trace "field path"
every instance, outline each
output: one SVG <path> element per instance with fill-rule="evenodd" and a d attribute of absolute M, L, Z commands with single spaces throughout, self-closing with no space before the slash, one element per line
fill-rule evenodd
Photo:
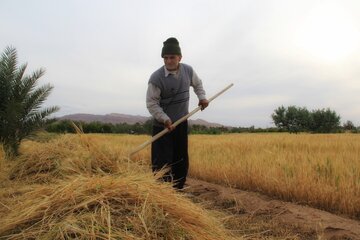
<path fill-rule="evenodd" d="M 269 221 L 276 222 L 280 225 L 285 226 L 301 239 L 329 239 L 333 240 L 338 239 L 360 239 L 360 221 L 351 219 L 313 208 L 296 204 L 272 199 L 258 193 L 244 191 L 237 189 L 230 188 L 199 180 L 188 178 L 185 192 L 199 201 L 207 202 L 216 208 L 221 209 L 231 209 L 231 212 L 243 218 L 262 218 L 262 221 Z"/>

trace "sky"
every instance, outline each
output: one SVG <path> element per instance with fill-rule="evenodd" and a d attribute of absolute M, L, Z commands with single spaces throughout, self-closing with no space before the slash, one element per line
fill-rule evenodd
<path fill-rule="evenodd" d="M 177 1 L 155 0 L 31 0 L 0 0 L 0 52 L 10 45 L 17 49 L 19 64 L 28 63 L 27 74 L 43 67 L 47 71 L 39 82 L 39 86 L 49 83 L 55 87 L 43 106 L 59 106 L 61 110 L 52 116 L 80 113 L 99 114 L 117 113 L 150 116 L 145 103 L 147 86 L 150 75 L 162 65 L 161 50 L 164 41 L 171 36 L 179 40 L 183 56 L 182 62 L 191 65 L 202 80 L 208 99 L 232 82 L 233 87 L 210 103 L 208 108 L 192 117 L 229 126 L 244 127 L 274 127 L 271 115 L 277 107 L 294 105 L 312 110 L 329 108 L 341 116 L 341 122 L 352 121 L 356 126 L 360 126 L 360 0 L 338 0 L 187 0 Z M 191 91 L 190 111 L 197 106 L 197 96 Z"/>

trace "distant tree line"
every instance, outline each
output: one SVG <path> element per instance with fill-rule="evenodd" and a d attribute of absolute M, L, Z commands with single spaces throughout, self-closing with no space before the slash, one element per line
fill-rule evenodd
<path fill-rule="evenodd" d="M 304 107 L 290 106 L 287 107 L 281 106 L 274 110 L 274 112 L 271 116 L 277 128 L 281 131 L 286 131 L 292 133 L 304 132 L 319 133 L 334 133 L 348 131 L 354 132 L 358 132 L 360 128 L 356 128 L 352 122 L 348 121 L 341 126 L 340 120 L 340 116 L 334 111 L 328 108 L 326 109 L 319 109 L 310 111 Z"/>
<path fill-rule="evenodd" d="M 80 121 L 74 121 L 75 124 L 81 128 L 84 133 L 103 133 L 126 134 L 146 134 L 150 135 L 152 132 L 152 120 L 149 120 L 143 123 L 129 124 L 125 123 L 111 124 L 113 123 L 91 122 L 88 123 Z M 277 128 L 255 128 L 254 126 L 246 127 L 210 127 L 202 125 L 189 125 L 189 134 L 211 134 L 213 135 L 227 133 L 241 133 L 272 132 L 277 132 L 280 130 Z M 76 131 L 73 126 L 72 121 L 68 120 L 61 120 L 51 119 L 47 121 L 45 129 L 46 131 L 56 133 L 75 133 Z"/>
<path fill-rule="evenodd" d="M 149 120 L 143 123 L 137 123 L 133 124 L 123 123 L 114 124 L 110 123 L 94 122 L 90 122 L 88 123 L 80 121 L 73 121 L 76 125 L 80 127 L 84 133 L 104 133 L 127 134 L 152 134 L 152 120 Z M 189 125 L 189 134 L 210 134 L 237 133 L 242 133 L 249 132 L 253 133 L 258 132 L 277 132 L 280 130 L 276 128 L 255 128 L 254 126 L 248 127 L 210 127 L 202 125 Z M 56 133 L 75 133 L 76 131 L 73 125 L 71 120 L 67 120 L 48 119 L 45 129 L 46 131 Z"/>
<path fill-rule="evenodd" d="M 75 133 L 76 131 L 72 123 L 76 124 L 84 133 L 105 133 L 128 134 L 151 134 L 152 130 L 152 122 L 153 121 L 149 120 L 144 123 L 134 123 L 136 124 L 120 123 L 116 124 L 99 122 L 84 122 L 80 121 L 60 120 L 52 119 L 48 121 L 45 130 L 49 132 L 60 133 Z"/>
<path fill-rule="evenodd" d="M 268 132 L 279 132 L 279 129 L 275 127 L 271 128 L 255 128 L 255 126 L 245 127 L 209 127 L 202 125 L 191 125 L 190 124 L 189 129 L 190 134 L 213 134 L 234 133 L 258 133 L 263 132 L 261 133 Z"/>
<path fill-rule="evenodd" d="M 255 128 L 254 126 L 246 127 L 226 127 L 222 126 L 218 127 L 210 127 L 203 125 L 189 125 L 189 134 L 209 134 L 238 133 L 259 133 L 284 132 L 297 133 L 301 132 L 322 133 L 338 133 L 346 131 L 356 133 L 360 132 L 360 127 L 355 127 L 353 123 L 350 121 L 345 122 L 342 127 L 340 124 L 340 117 L 336 112 L 329 109 L 323 109 L 310 111 L 304 108 L 293 106 L 286 107 L 282 106 L 274 110 L 274 112 L 271 116 L 276 127 L 262 128 Z M 143 123 L 127 124 L 129 123 L 120 123 L 116 124 L 99 122 L 88 122 L 74 121 L 75 124 L 81 128 L 84 133 L 103 133 L 126 134 L 146 134 L 150 135 L 152 132 L 152 120 L 149 120 Z M 62 120 L 52 119 L 47 121 L 45 130 L 49 132 L 60 133 L 76 133 L 71 120 Z"/>

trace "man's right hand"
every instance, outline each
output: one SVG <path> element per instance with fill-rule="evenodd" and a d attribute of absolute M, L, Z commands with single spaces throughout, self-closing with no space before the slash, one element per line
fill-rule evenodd
<path fill-rule="evenodd" d="M 176 127 L 172 125 L 172 121 L 169 119 L 170 120 L 166 120 L 164 124 L 164 125 L 169 131 L 173 131 L 175 128 Z"/>

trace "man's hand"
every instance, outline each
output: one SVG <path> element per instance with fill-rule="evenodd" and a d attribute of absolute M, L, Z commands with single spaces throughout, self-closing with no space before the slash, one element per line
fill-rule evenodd
<path fill-rule="evenodd" d="M 203 110 L 209 105 L 209 101 L 206 99 L 202 99 L 204 100 L 200 100 L 198 104 L 198 106 L 201 106 L 201 110 Z"/>
<path fill-rule="evenodd" d="M 170 132 L 176 128 L 172 125 L 172 121 L 169 119 L 170 120 L 166 120 L 164 123 L 164 125 L 167 129 L 168 127 L 168 129 Z"/>

